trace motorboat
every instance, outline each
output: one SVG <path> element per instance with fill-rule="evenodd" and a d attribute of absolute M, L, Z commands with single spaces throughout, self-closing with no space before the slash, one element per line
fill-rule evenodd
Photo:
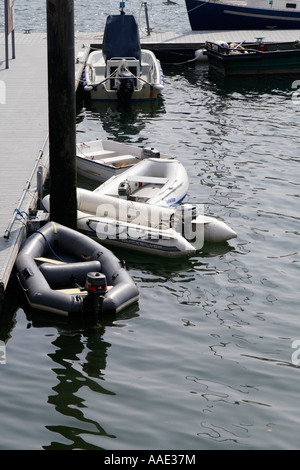
<path fill-rule="evenodd" d="M 114 176 L 119 175 L 144 159 L 151 157 L 157 159 L 161 158 L 165 159 L 173 157 L 166 154 L 160 153 L 155 147 L 140 147 L 118 142 L 111 140 L 100 140 L 78 142 L 76 146 L 77 172 L 81 175 L 98 182 L 102 183 Z"/>
<path fill-rule="evenodd" d="M 295 30 L 299 29 L 300 23 L 300 0 L 293 0 L 289 1 L 283 0 L 233 0 L 229 1 L 217 0 L 185 0 L 190 24 L 193 31 L 242 30 L 249 30 L 284 29 Z"/>
<path fill-rule="evenodd" d="M 18 254 L 15 264 L 18 279 L 30 307 L 63 317 L 97 321 L 103 313 L 115 314 L 139 300 L 139 293 L 136 285 L 130 276 L 124 264 L 108 249 L 86 235 L 54 222 L 48 222 L 26 239 Z"/>
<path fill-rule="evenodd" d="M 83 77 L 84 89 L 89 92 L 92 101 L 117 101 L 122 104 L 127 104 L 132 101 L 141 100 L 155 100 L 164 87 L 164 78 L 160 62 L 151 50 L 141 48 L 138 25 L 134 16 L 125 14 L 123 6 L 120 15 L 111 15 L 107 18 L 103 37 L 102 48 L 96 48 L 90 52 L 86 64 Z"/>
<path fill-rule="evenodd" d="M 260 39 L 255 43 L 228 43 L 224 41 L 211 42 L 207 41 L 205 45 L 205 53 L 208 58 L 209 67 L 225 76 L 242 76 L 265 75 L 272 76 L 277 75 L 300 74 L 300 41 L 298 40 L 291 42 L 266 42 Z"/>
<path fill-rule="evenodd" d="M 187 173 L 183 165 L 176 159 L 170 158 L 154 158 L 146 158 L 122 173 L 122 174 L 112 177 L 93 191 L 99 195 L 107 195 L 132 201 L 160 205 L 164 205 L 170 207 L 175 206 L 182 202 L 186 196 L 189 185 L 189 181 Z"/>
<path fill-rule="evenodd" d="M 224 242 L 236 237 L 237 235 L 225 222 L 197 213 L 197 207 L 190 204 L 181 204 L 175 207 L 160 206 L 155 204 L 134 201 L 98 193 L 81 188 L 77 188 L 77 227 L 79 231 L 96 239 L 105 244 L 122 247 L 165 257 L 178 257 L 191 255 L 202 249 L 204 242 L 218 243 Z M 50 200 L 50 195 L 43 197 L 43 206 L 51 215 Z"/>

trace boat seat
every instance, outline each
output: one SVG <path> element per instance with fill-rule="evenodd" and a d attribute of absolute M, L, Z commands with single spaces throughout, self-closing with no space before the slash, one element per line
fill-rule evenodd
<path fill-rule="evenodd" d="M 101 272 L 101 263 L 97 259 L 92 261 L 78 262 L 61 264 L 43 263 L 39 268 L 49 285 L 53 289 L 68 288 L 75 287 L 77 283 L 80 287 L 85 285 L 86 277 L 89 272 Z"/>
<path fill-rule="evenodd" d="M 111 163 L 109 164 L 113 164 L 128 163 L 135 161 L 137 158 L 137 157 L 127 154 L 129 155 L 114 156 L 108 160 L 106 160 L 103 158 L 101 158 L 101 161 L 106 164 Z"/>
<path fill-rule="evenodd" d="M 62 292 L 71 295 L 80 295 L 87 294 L 87 291 L 83 291 L 79 288 L 69 288 L 65 289 L 57 289 L 58 292 Z"/>
<path fill-rule="evenodd" d="M 129 182 L 134 182 L 143 183 L 147 184 L 148 183 L 165 185 L 168 181 L 168 178 L 159 177 L 149 176 L 141 176 L 138 175 L 134 176 L 130 176 Z"/>
<path fill-rule="evenodd" d="M 84 157 L 89 158 L 93 160 L 103 159 L 105 158 L 117 156 L 119 154 L 115 151 L 103 150 L 97 150 L 93 152 L 92 151 L 88 152 L 84 152 L 83 155 Z"/>
<path fill-rule="evenodd" d="M 65 289 L 57 289 L 58 292 L 62 292 L 71 295 L 86 295 L 87 293 L 87 291 L 83 291 L 79 288 L 69 288 Z M 114 286 L 107 286 L 107 290 L 109 290 Z"/>
<path fill-rule="evenodd" d="M 57 264 L 55 265 L 60 264 L 66 264 L 62 261 L 61 261 L 54 259 L 42 257 L 36 257 L 35 260 L 37 262 L 44 263 L 47 262 L 45 263 Z"/>

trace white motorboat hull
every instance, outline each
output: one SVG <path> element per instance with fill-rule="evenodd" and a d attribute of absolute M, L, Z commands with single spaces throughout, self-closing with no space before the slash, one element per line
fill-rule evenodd
<path fill-rule="evenodd" d="M 166 154 L 162 154 L 155 149 L 147 147 L 143 148 L 110 140 L 94 140 L 96 141 L 83 142 L 77 143 L 77 173 L 100 183 L 107 181 L 111 177 L 119 175 L 144 159 L 155 156 L 155 158 L 173 158 Z"/>
<path fill-rule="evenodd" d="M 127 71 L 134 68 L 137 72 L 130 72 L 135 81 L 135 86 L 131 97 L 131 101 L 150 100 L 156 100 L 159 94 L 164 89 L 164 78 L 160 62 L 156 57 L 152 51 L 141 49 L 141 64 L 139 67 L 139 61 L 133 58 L 131 59 L 115 58 L 109 61 L 108 66 L 101 49 L 91 52 L 88 58 L 85 69 L 85 90 L 90 91 L 91 101 L 119 101 L 117 85 L 117 75 L 111 75 L 120 67 L 124 64 Z"/>
<path fill-rule="evenodd" d="M 102 47 L 91 52 L 87 60 L 83 78 L 83 82 L 85 82 L 84 89 L 90 93 L 91 100 L 96 101 L 117 101 L 118 103 L 126 105 L 132 101 L 143 100 L 155 100 L 160 92 L 164 87 L 164 79 L 161 67 L 160 62 L 152 51 L 145 49 L 141 49 L 139 33 L 139 27 L 135 18 L 133 15 L 126 15 L 122 6 L 120 11 L 121 15 L 111 15 L 107 17 L 102 43 Z"/>

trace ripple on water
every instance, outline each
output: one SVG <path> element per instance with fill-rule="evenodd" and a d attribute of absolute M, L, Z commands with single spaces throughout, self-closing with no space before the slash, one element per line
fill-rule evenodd
<path fill-rule="evenodd" d="M 105 319 L 99 331 L 68 328 L 64 325 L 38 324 L 18 308 L 15 323 L 7 335 L 7 364 L 1 368 L 2 426 L 5 430 L 0 446 L 4 448 L 127 449 L 222 449 L 299 448 L 298 435 L 299 414 L 298 409 L 299 369 L 292 359 L 293 341 L 298 339 L 299 287 L 299 109 L 291 102 L 291 80 L 262 80 L 224 81 L 213 76 L 206 65 L 165 66 L 166 86 L 162 98 L 153 104 L 137 104 L 125 112 L 112 105 L 86 107 L 84 102 L 77 116 L 77 133 L 80 140 L 107 138 L 140 145 L 152 145 L 179 158 L 187 169 L 190 179 L 187 201 L 204 204 L 205 212 L 222 219 L 238 232 L 238 238 L 220 246 L 206 244 L 201 253 L 184 260 L 164 260 L 125 251 L 119 252 L 140 290 L 139 306 L 112 319 Z M 115 4 L 111 0 L 102 7 L 90 0 L 83 9 L 76 3 L 76 30 L 100 30 L 101 22 Z M 26 9 L 16 2 L 17 28 L 30 27 L 36 31 L 46 22 L 37 0 L 31 3 L 39 8 Z M 178 13 L 186 6 L 178 4 L 172 11 L 170 26 L 178 28 Z M 159 6 L 157 1 L 151 11 L 160 27 L 166 23 L 164 14 L 158 15 Z M 163 12 L 168 15 L 171 7 L 163 6 Z"/>

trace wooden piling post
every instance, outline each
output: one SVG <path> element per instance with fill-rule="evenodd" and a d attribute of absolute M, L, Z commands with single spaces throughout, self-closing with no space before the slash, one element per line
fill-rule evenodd
<path fill-rule="evenodd" d="M 75 85 L 74 0 L 47 0 L 47 35 L 48 57 L 48 96 L 49 114 L 50 190 L 50 216 L 52 220 L 74 229 L 77 223 L 77 205 L 76 188 L 77 182 L 76 159 L 76 108 Z"/>

